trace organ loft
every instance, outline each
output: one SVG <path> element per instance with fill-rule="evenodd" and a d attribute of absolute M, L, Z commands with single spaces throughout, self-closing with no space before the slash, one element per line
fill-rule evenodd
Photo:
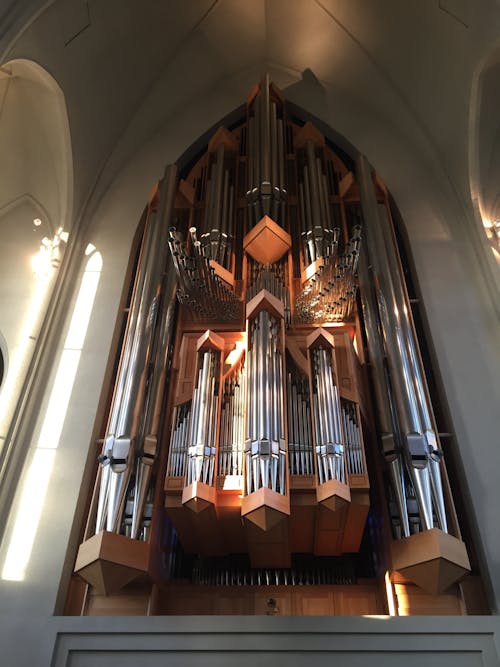
<path fill-rule="evenodd" d="M 163 179 L 153 188 L 139 227 L 124 298 L 124 317 L 105 417 L 96 451 L 95 477 L 70 594 L 84 614 L 102 613 L 103 600 L 112 600 L 117 609 L 129 593 L 147 597 L 147 614 L 241 613 L 305 614 L 460 613 L 470 563 L 452 493 L 406 281 L 407 269 L 388 191 L 364 157 L 353 160 L 289 105 L 280 90 L 264 76 L 234 120 L 214 131 L 202 150 L 183 167 L 167 166 Z"/>

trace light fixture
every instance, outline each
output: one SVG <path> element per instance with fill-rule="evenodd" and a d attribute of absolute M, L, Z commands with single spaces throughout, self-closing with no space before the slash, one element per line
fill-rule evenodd
<path fill-rule="evenodd" d="M 68 236 L 67 232 L 64 232 L 62 227 L 59 227 L 53 238 L 43 237 L 38 252 L 32 258 L 32 267 L 35 274 L 39 276 L 47 276 L 51 268 L 55 269 L 59 267 L 61 259 L 61 253 L 60 244 L 67 241 Z"/>

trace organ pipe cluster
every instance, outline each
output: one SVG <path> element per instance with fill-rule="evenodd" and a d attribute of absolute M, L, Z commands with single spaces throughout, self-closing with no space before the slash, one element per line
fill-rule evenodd
<path fill-rule="evenodd" d="M 327 349 L 321 345 L 311 350 L 313 387 L 312 392 L 317 466 L 319 482 L 323 483 L 329 480 L 335 480 L 345 483 L 345 447 L 341 423 L 342 415 L 338 390 L 334 380 L 331 349 Z"/>
<path fill-rule="evenodd" d="M 442 454 L 437 437 L 426 385 L 393 234 L 385 207 L 377 204 L 370 168 L 365 158 L 358 159 L 357 171 L 360 184 L 361 203 L 366 224 L 366 242 L 367 256 L 360 271 L 360 282 L 369 351 L 373 366 L 373 374 L 381 423 L 384 453 L 390 472 L 394 501 L 397 507 L 400 524 L 397 529 L 405 537 L 410 535 L 410 525 L 406 486 L 410 485 L 417 504 L 421 530 L 427 530 L 438 526 L 444 533 L 448 530 L 441 478 L 441 463 Z M 383 338 L 377 334 L 382 330 Z"/>
<path fill-rule="evenodd" d="M 213 484 L 215 471 L 219 384 L 220 362 L 220 352 L 216 350 L 206 350 L 199 355 L 200 360 L 196 386 L 194 390 L 189 427 L 187 469 L 187 485 L 196 482 L 202 482 L 210 486 Z"/>
<path fill-rule="evenodd" d="M 247 262 L 248 268 L 248 287 L 246 291 L 246 301 L 248 302 L 262 290 L 265 290 L 269 292 L 283 303 L 285 314 L 285 323 L 288 327 L 291 322 L 290 297 L 286 277 L 286 263 L 281 261 L 271 264 L 262 264 L 253 260 L 252 258 L 248 258 Z"/>
<path fill-rule="evenodd" d="M 190 401 L 174 408 L 172 419 L 172 427 L 170 441 L 169 454 L 167 468 L 167 476 L 184 477 L 186 470 L 187 453 L 191 406 L 191 401 Z"/>
<path fill-rule="evenodd" d="M 166 366 L 174 313 L 173 302 L 175 278 L 172 272 L 167 270 L 165 252 L 170 218 L 173 206 L 177 174 L 176 168 L 172 166 L 166 168 L 157 209 L 152 203 L 149 208 L 123 347 L 102 453 L 100 457 L 100 476 L 95 531 L 119 532 L 123 530 L 125 514 L 127 521 L 127 532 L 132 538 L 147 537 L 143 520 L 150 520 L 149 509 L 144 518 L 146 501 L 152 492 L 152 468 L 158 454 L 158 440 L 159 422 L 166 383 Z"/>
<path fill-rule="evenodd" d="M 297 371 L 287 358 L 287 366 L 291 367 L 287 374 L 287 396 L 289 465 L 290 473 L 294 475 L 314 475 L 313 447 L 311 419 L 311 410 L 309 394 L 309 382 L 307 377 Z"/>
<path fill-rule="evenodd" d="M 305 264 L 311 264 L 318 259 L 336 251 L 339 231 L 342 227 L 342 218 L 337 204 L 331 206 L 328 179 L 323 169 L 321 157 L 317 154 L 315 146 L 312 140 L 307 140 L 305 150 L 305 163 L 303 169 L 302 180 L 298 186 L 301 226 L 301 234 Z"/>
<path fill-rule="evenodd" d="M 233 320 L 238 312 L 238 299 L 234 293 L 217 274 L 208 257 L 209 252 L 217 256 L 220 251 L 220 235 L 216 243 L 216 247 L 212 249 L 211 242 L 206 247 L 206 255 L 203 254 L 201 242 L 196 237 L 196 230 L 191 228 L 192 243 L 190 252 L 182 234 L 172 227 L 169 233 L 169 246 L 178 280 L 177 297 L 180 303 L 187 305 L 190 309 L 204 319 Z"/>
<path fill-rule="evenodd" d="M 204 213 L 201 228 L 191 227 L 190 232 L 195 245 L 197 241 L 196 235 L 199 235 L 201 255 L 208 260 L 213 260 L 226 268 L 230 268 L 231 262 L 232 230 L 232 224 L 234 209 L 234 185 L 232 181 L 232 170 L 225 162 L 226 150 L 224 144 L 220 144 L 217 149 L 215 161 L 211 164 L 210 172 L 205 185 Z"/>
<path fill-rule="evenodd" d="M 246 494 L 252 493 L 262 487 L 271 489 L 282 494 L 286 493 L 285 483 L 286 475 L 286 445 L 284 437 L 284 422 L 285 416 L 283 394 L 283 357 L 281 349 L 281 321 L 266 310 L 262 310 L 248 323 L 249 329 L 247 377 L 247 415 L 245 453 L 246 479 Z"/>
<path fill-rule="evenodd" d="M 256 224 L 266 215 L 270 216 L 275 222 L 280 222 L 284 217 L 287 196 L 285 176 L 284 122 L 282 116 L 282 103 L 279 102 L 267 75 L 261 81 L 259 94 L 255 98 L 249 112 L 248 129 L 248 187 L 246 195 L 250 214 L 250 227 Z"/>
<path fill-rule="evenodd" d="M 364 466 L 363 453 L 361 443 L 361 432 L 357 407 L 353 401 L 341 400 L 342 422 L 345 438 L 345 446 L 347 461 L 347 470 L 349 474 L 364 474 L 366 471 Z"/>
<path fill-rule="evenodd" d="M 221 428 L 219 444 L 219 456 L 218 475 L 243 475 L 243 462 L 245 442 L 245 412 L 246 398 L 245 394 L 246 380 L 244 362 L 243 356 L 225 380 L 224 385 L 221 412 Z"/>
<path fill-rule="evenodd" d="M 325 236 L 322 237 L 321 249 L 324 253 L 317 271 L 306 283 L 303 289 L 296 297 L 295 305 L 298 318 L 301 322 L 341 321 L 347 320 L 351 314 L 355 300 L 357 289 L 356 279 L 361 239 L 361 226 L 355 226 L 352 231 L 352 235 L 341 255 L 338 251 L 339 245 L 340 229 L 322 230 L 327 233 L 328 242 L 324 242 Z"/>

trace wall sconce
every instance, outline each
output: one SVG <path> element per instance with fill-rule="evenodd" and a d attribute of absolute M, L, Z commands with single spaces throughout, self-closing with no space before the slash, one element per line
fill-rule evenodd
<path fill-rule="evenodd" d="M 57 231 L 52 239 L 45 237 L 42 239 L 39 250 L 32 258 L 32 265 L 33 271 L 38 277 L 47 276 L 51 269 L 55 269 L 59 268 L 61 260 L 61 242 L 66 242 L 68 236 L 61 226 Z"/>

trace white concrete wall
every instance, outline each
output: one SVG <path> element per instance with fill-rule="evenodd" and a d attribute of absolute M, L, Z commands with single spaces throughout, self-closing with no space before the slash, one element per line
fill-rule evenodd
<path fill-rule="evenodd" d="M 499 663 L 495 638 L 498 634 L 498 619 L 444 618 L 424 619 L 420 618 L 404 619 L 338 617 L 296 618 L 262 617 L 240 618 L 224 617 L 215 618 L 199 617 L 169 619 L 161 618 L 141 619 L 84 619 L 85 623 L 75 623 L 75 619 L 65 619 L 65 624 L 58 624 L 57 643 L 53 667 L 96 667 L 104 664 L 119 667 L 131 667 L 139 664 L 149 667 L 171 664 L 181 667 L 229 666 L 236 664 L 246 667 L 280 665 L 322 667 L 337 663 L 345 667 L 398 667 L 403 664 L 412 667 L 428 664 L 437 667 L 496 667 Z M 82 625 L 86 632 L 81 635 Z"/>

